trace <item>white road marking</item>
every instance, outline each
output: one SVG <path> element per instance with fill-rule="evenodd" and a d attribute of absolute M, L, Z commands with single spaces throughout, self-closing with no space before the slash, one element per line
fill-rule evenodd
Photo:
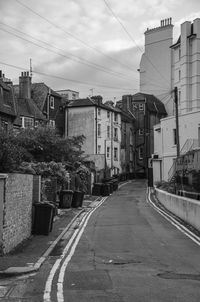
<path fill-rule="evenodd" d="M 67 266 L 71 259 L 74 253 L 80 239 L 87 225 L 88 221 L 90 217 L 96 209 L 98 209 L 107 198 L 106 196 L 99 204 L 99 205 L 90 212 L 85 221 L 82 227 L 73 244 L 69 253 L 61 267 L 58 279 L 57 288 L 57 301 L 60 302 L 64 302 L 63 285 L 65 273 Z"/>
<path fill-rule="evenodd" d="M 162 210 L 153 203 L 150 197 L 150 191 L 151 190 L 147 189 L 148 190 L 148 194 L 147 201 L 149 201 L 151 205 L 155 208 L 155 210 L 173 225 L 179 230 L 183 233 L 199 246 L 200 246 L 200 238 L 193 233 L 191 231 L 181 224 L 171 216 Z"/>
<path fill-rule="evenodd" d="M 87 218 L 87 222 L 88 221 L 87 217 L 91 215 L 94 211 L 97 208 L 92 209 L 88 212 L 85 212 L 85 213 L 84 217 L 83 217 L 78 229 L 75 230 L 72 236 L 64 249 L 62 254 L 60 258 L 56 260 L 51 270 L 45 285 L 45 288 L 43 296 L 43 301 L 46 302 L 51 302 L 51 292 L 53 280 L 56 273 L 61 263 L 61 262 L 66 255 L 73 243 L 73 242 L 80 231 L 80 228 L 84 223 Z M 107 198 L 103 198 L 99 205 L 98 204 L 97 209 L 106 199 Z"/>

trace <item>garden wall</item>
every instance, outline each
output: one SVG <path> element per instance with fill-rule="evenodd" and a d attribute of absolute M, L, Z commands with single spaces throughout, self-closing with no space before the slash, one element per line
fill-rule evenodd
<path fill-rule="evenodd" d="M 1 175 L 0 180 L 0 209 L 2 210 L 0 220 L 0 252 L 3 254 L 10 252 L 14 248 L 20 243 L 26 239 L 31 235 L 32 217 L 32 210 L 33 188 L 33 175 L 11 173 L 7 174 Z"/>
<path fill-rule="evenodd" d="M 200 201 L 180 196 L 175 195 L 156 188 L 156 193 L 157 197 L 162 204 L 170 211 L 185 221 L 193 226 L 200 231 Z"/>

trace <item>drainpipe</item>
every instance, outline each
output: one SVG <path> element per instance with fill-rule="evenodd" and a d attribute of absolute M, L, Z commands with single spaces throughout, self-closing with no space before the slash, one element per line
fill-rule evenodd
<path fill-rule="evenodd" d="M 95 154 L 97 154 L 97 125 L 98 127 L 97 118 L 97 108 L 95 105 L 95 117 L 96 125 L 95 138 L 95 143 L 96 149 Z"/>

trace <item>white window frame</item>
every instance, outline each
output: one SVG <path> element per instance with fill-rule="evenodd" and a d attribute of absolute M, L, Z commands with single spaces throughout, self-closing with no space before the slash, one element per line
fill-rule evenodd
<path fill-rule="evenodd" d="M 49 121 L 49 125 L 50 127 L 55 129 L 55 120 L 50 119 Z"/>
<path fill-rule="evenodd" d="M 55 108 L 55 101 L 53 96 L 50 96 L 50 108 L 53 109 Z"/>
<path fill-rule="evenodd" d="M 99 108 L 97 109 L 98 113 L 98 116 L 101 116 L 101 108 Z"/>
<path fill-rule="evenodd" d="M 22 128 L 33 128 L 34 126 L 34 118 L 28 117 L 23 117 L 25 116 L 21 117 L 22 124 Z M 28 125 L 26 125 L 27 122 Z"/>
<path fill-rule="evenodd" d="M 144 104 L 143 103 L 139 103 L 139 109 L 140 111 L 144 111 Z"/>
<path fill-rule="evenodd" d="M 114 116 L 114 122 L 116 122 L 117 124 L 118 120 L 118 115 L 115 111 Z"/>
<path fill-rule="evenodd" d="M 107 118 L 110 119 L 110 111 L 107 111 Z"/>
<path fill-rule="evenodd" d="M 144 134 L 144 129 L 140 128 L 139 131 L 139 136 L 145 135 Z"/>

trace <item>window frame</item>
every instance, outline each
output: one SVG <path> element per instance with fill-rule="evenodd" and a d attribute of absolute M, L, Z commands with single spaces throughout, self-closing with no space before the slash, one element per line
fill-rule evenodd
<path fill-rule="evenodd" d="M 55 101 L 54 96 L 50 96 L 49 104 L 50 108 L 51 109 L 55 109 Z"/>

